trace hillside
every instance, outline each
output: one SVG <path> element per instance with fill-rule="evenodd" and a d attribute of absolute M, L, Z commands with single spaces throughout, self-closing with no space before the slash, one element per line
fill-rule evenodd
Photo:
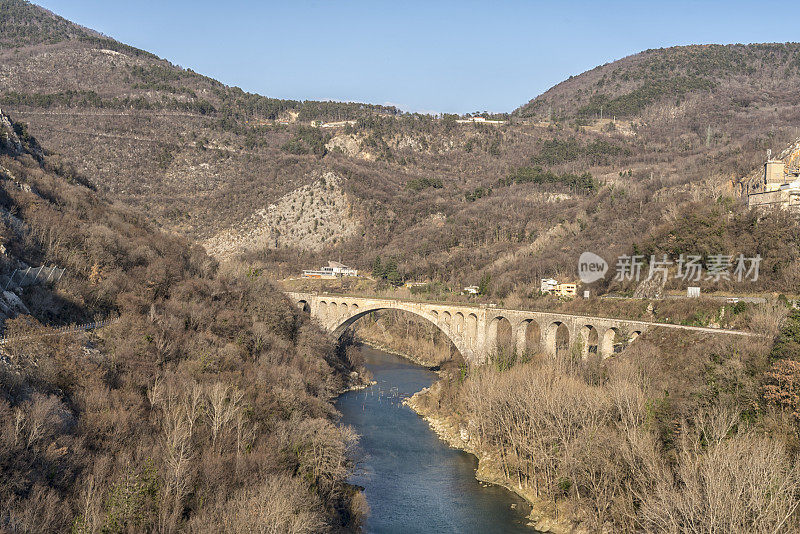
<path fill-rule="evenodd" d="M 0 48 L 11 48 L 55 43 L 70 39 L 91 39 L 101 37 L 97 33 L 72 23 L 46 10 L 33 6 L 28 3 L 15 1 L 0 3 L 0 21 L 3 25 L 4 30 L 0 38 Z"/>
<path fill-rule="evenodd" d="M 795 106 L 796 98 L 792 89 L 800 79 L 800 44 L 794 43 L 741 45 L 697 45 L 650 50 L 598 67 L 560 83 L 515 111 L 515 115 L 543 120 L 586 119 L 603 117 L 635 120 L 643 122 L 687 118 L 695 111 L 701 111 L 703 118 L 731 119 L 736 115 L 752 115 L 767 108 L 783 112 Z"/>
<path fill-rule="evenodd" d="M 344 482 L 350 468 L 348 452 L 355 436 L 335 425 L 331 398 L 349 383 L 358 364 L 337 351 L 323 333 L 302 316 L 266 278 L 231 264 L 224 270 L 200 248 L 179 237 L 160 232 L 135 211 L 111 204 L 88 185 L 91 181 L 51 158 L 22 125 L 0 112 L 0 282 L 0 318 L 6 338 L 0 346 L 0 531 L 18 532 L 246 531 L 254 527 L 330 531 L 356 523 L 362 511 L 358 493 Z M 33 265 L 65 269 L 61 277 L 21 278 L 12 274 Z M 95 319 L 112 320 L 107 326 L 90 332 L 64 333 L 56 327 Z"/>
<path fill-rule="evenodd" d="M 208 232 L 208 226 L 234 223 L 253 211 L 238 211 L 236 204 L 246 204 L 245 209 L 254 208 L 259 201 L 269 201 L 305 183 L 309 167 L 303 159 L 283 153 L 277 148 L 291 139 L 288 128 L 276 122 L 280 118 L 286 122 L 355 119 L 367 113 L 396 114 L 395 108 L 356 103 L 308 102 L 273 99 L 246 93 L 172 64 L 149 53 L 93 33 L 22 0 L 0 1 L 0 24 L 4 29 L 0 55 L 0 105 L 28 124 L 50 149 L 76 161 L 84 172 L 97 176 L 100 188 L 129 203 L 158 214 L 165 224 L 189 234 Z M 273 142 L 264 142 L 259 133 L 267 131 Z M 167 202 L 152 202 L 154 193 Z"/>
<path fill-rule="evenodd" d="M 433 281 L 455 290 L 490 274 L 494 298 L 527 298 L 543 276 L 572 277 L 579 253 L 592 249 L 610 258 L 643 246 L 694 204 L 717 204 L 731 216 L 742 210 L 735 183 L 761 166 L 768 149 L 777 154 L 796 138 L 800 108 L 796 94 L 798 45 L 696 46 L 647 51 L 571 78 L 514 112 L 503 125 L 457 123 L 457 116 L 431 117 L 371 105 L 284 101 L 248 94 L 115 41 L 86 34 L 78 27 L 62 32 L 63 21 L 18 0 L 2 0 L 2 4 L 34 13 L 5 19 L 6 25 L 28 27 L 27 18 L 41 19 L 41 37 L 0 50 L 0 102 L 59 158 L 74 163 L 105 195 L 151 214 L 162 228 L 210 245 L 211 252 L 230 258 L 242 253 L 280 277 L 336 257 L 367 271 L 378 257 L 394 260 L 403 279 Z M 785 270 L 792 261 L 784 259 L 753 290 L 798 291 Z M 301 202 L 327 173 L 337 176 L 337 191 L 324 202 Z M 725 251 L 751 253 L 732 240 Z M 607 285 L 603 290 L 629 290 Z"/>

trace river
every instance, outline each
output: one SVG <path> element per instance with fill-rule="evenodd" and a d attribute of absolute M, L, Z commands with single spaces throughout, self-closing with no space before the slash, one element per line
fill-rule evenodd
<path fill-rule="evenodd" d="M 376 384 L 365 390 L 347 392 L 339 397 L 336 404 L 342 415 L 342 423 L 353 427 L 361 437 L 357 454 L 358 467 L 350 482 L 363 487 L 370 511 L 364 530 L 369 533 L 517 533 L 534 534 L 535 530 L 526 526 L 529 507 L 520 497 L 502 487 L 482 484 L 474 478 L 478 460 L 473 455 L 451 448 L 434 433 L 423 419 L 402 403 L 403 399 L 432 384 L 438 378 L 435 373 L 392 354 L 365 346 L 360 346 Z"/>

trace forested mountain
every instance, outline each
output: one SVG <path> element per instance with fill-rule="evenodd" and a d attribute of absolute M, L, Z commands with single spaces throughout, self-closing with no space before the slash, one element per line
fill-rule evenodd
<path fill-rule="evenodd" d="M 800 80 L 800 43 L 773 43 L 744 45 L 696 45 L 650 50 L 598 67 L 560 83 L 515 111 L 516 116 L 544 119 L 564 119 L 601 117 L 643 120 L 656 120 L 679 115 L 687 116 L 698 110 L 704 118 L 730 118 L 738 112 L 753 115 L 755 110 L 772 107 L 790 108 L 796 104 L 796 96 L 792 89 Z"/>
<path fill-rule="evenodd" d="M 355 366 L 262 275 L 232 265 L 225 271 L 199 247 L 155 229 L 142 215 L 110 203 L 93 190 L 88 179 L 48 155 L 23 126 L 0 112 L 0 272 L 4 290 L 0 295 L 0 311 L 5 339 L 0 351 L 0 531 L 17 532 L 249 531 L 258 526 L 284 532 L 332 531 L 356 521 L 362 510 L 357 492 L 344 482 L 350 466 L 348 448 L 356 438 L 333 422 L 332 396 L 349 384 Z M 46 278 L 27 285 L 10 275 L 15 269 L 52 264 L 66 271 L 56 283 Z M 112 321 L 94 332 L 65 333 L 56 327 L 95 319 Z"/>
<path fill-rule="evenodd" d="M 51 44 L 70 39 L 90 39 L 100 37 L 97 33 L 72 23 L 56 15 L 49 11 L 32 5 L 26 2 L 15 2 L 0 3 L 0 20 L 3 24 L 4 31 L 0 37 L 0 48 L 12 48 L 50 43 Z"/>
<path fill-rule="evenodd" d="M 678 47 L 644 52 L 572 77 L 511 114 L 503 124 L 462 123 L 454 116 L 430 117 L 370 105 L 283 101 L 248 94 L 112 40 L 92 34 L 20 0 L 2 0 L 3 25 L 26 37 L 0 49 L 0 102 L 54 153 L 51 157 L 72 161 L 104 194 L 151 213 L 161 226 L 205 244 L 211 253 L 227 258 L 242 253 L 282 276 L 333 257 L 369 271 L 377 258 L 397 264 L 395 279 L 430 280 L 455 289 L 490 275 L 490 291 L 497 297 L 529 295 L 541 276 L 572 277 L 577 256 L 589 248 L 610 258 L 648 246 L 696 204 L 710 210 L 708 224 L 727 224 L 721 216 L 747 218 L 737 194 L 736 181 L 757 169 L 770 149 L 777 154 L 798 135 L 797 67 L 800 48 L 793 44 Z M 790 239 L 760 286 L 795 291 L 797 242 Z M 753 254 L 737 236 L 708 244 L 724 252 Z"/>

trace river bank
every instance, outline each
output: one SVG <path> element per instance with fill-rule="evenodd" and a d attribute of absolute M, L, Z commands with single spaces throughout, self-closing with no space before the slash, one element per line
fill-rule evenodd
<path fill-rule="evenodd" d="M 403 402 L 424 420 L 443 442 L 452 448 L 466 452 L 477 458 L 478 466 L 474 476 L 478 481 L 503 487 L 514 493 L 526 501 L 531 507 L 528 526 L 538 531 L 556 534 L 564 534 L 582 532 L 570 520 L 556 518 L 554 502 L 537 497 L 529 488 L 521 487 L 506 477 L 501 464 L 492 454 L 479 449 L 472 444 L 467 428 L 455 416 L 447 416 L 427 407 L 424 398 L 430 395 L 432 389 L 440 387 L 441 379 L 437 382 L 417 392 Z M 400 357 L 418 365 L 435 369 L 428 361 L 392 347 L 373 339 L 365 339 L 366 336 L 360 335 L 357 342 Z"/>
<path fill-rule="evenodd" d="M 402 402 L 418 391 L 426 389 L 439 380 L 438 374 L 403 357 L 362 344 L 358 348 L 363 357 L 365 368 L 376 379 L 373 386 L 360 391 L 350 391 L 337 399 L 336 406 L 341 414 L 340 423 L 351 428 L 360 436 L 354 455 L 358 463 L 348 482 L 363 489 L 363 494 L 370 511 L 364 526 L 364 532 L 388 534 L 408 532 L 411 524 L 416 532 L 480 532 L 484 534 L 536 534 L 529 525 L 530 507 L 524 499 L 500 485 L 485 484 L 476 479 L 477 458 L 473 455 L 450 446 L 437 435 L 426 421 Z"/>
<path fill-rule="evenodd" d="M 423 399 L 431 393 L 431 389 L 439 386 L 439 381 L 429 388 L 425 388 L 403 402 L 426 421 L 434 432 L 451 447 L 474 455 L 478 460 L 478 468 L 474 476 L 481 482 L 502 486 L 518 495 L 530 504 L 531 509 L 529 526 L 538 531 L 556 534 L 565 534 L 582 532 L 571 521 L 556 518 L 554 504 L 535 495 L 532 490 L 515 484 L 504 474 L 501 464 L 494 456 L 474 446 L 471 442 L 468 430 L 456 417 L 442 415 L 425 406 Z"/>

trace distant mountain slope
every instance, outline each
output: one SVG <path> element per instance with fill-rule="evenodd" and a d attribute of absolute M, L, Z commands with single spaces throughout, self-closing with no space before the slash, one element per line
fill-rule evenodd
<path fill-rule="evenodd" d="M 598 67 L 560 83 L 515 111 L 516 116 L 544 118 L 594 118 L 600 115 L 627 119 L 652 117 L 665 110 L 678 110 L 687 102 L 694 107 L 707 107 L 708 111 L 721 112 L 756 106 L 796 103 L 796 93 L 794 89 L 800 81 L 800 44 L 796 43 L 774 44 L 726 45 L 697 45 L 650 50 Z"/>
<path fill-rule="evenodd" d="M 586 248 L 611 255 L 628 251 L 693 202 L 737 204 L 735 182 L 761 165 L 768 149 L 777 154 L 799 135 L 800 99 L 796 90 L 798 45 L 693 46 L 643 52 L 569 79 L 515 112 L 504 124 L 459 123 L 456 116 L 430 117 L 373 105 L 279 100 L 246 93 L 110 39 L 88 36 L 79 28 L 62 39 L 36 39 L 13 49 L 0 49 L 0 106 L 6 108 L 63 161 L 74 163 L 107 197 L 143 209 L 163 228 L 188 236 L 226 257 L 247 252 L 249 258 L 289 274 L 334 257 L 367 271 L 378 257 L 394 260 L 405 279 L 440 281 L 444 287 L 463 288 L 490 274 L 495 295 L 530 295 L 541 276 L 573 277 L 576 258 Z M 329 172 L 339 177 L 336 189 L 309 197 L 316 181 Z M 18 0 L 0 0 L 0 5 L 25 5 Z M 35 18 L 52 21 L 52 15 L 39 13 Z"/>
<path fill-rule="evenodd" d="M 0 21 L 4 45 L 0 49 L 0 108 L 9 109 L 52 149 L 80 165 L 82 171 L 97 178 L 97 186 L 114 197 L 153 213 L 162 224 L 191 236 L 203 236 L 234 225 L 281 196 L 313 180 L 319 170 L 305 142 L 294 142 L 287 151 L 280 148 L 294 139 L 288 123 L 355 119 L 367 115 L 395 115 L 395 108 L 371 104 L 282 100 L 251 94 L 174 65 L 154 55 L 96 34 L 23 0 L 0 0 Z"/>
<path fill-rule="evenodd" d="M 95 33 L 81 27 L 46 10 L 22 0 L 5 0 L 0 5 L 0 27 L 4 29 L 0 35 L 0 48 L 10 48 L 42 44 L 51 44 L 69 39 L 96 37 Z"/>
<path fill-rule="evenodd" d="M 276 119 L 281 113 L 291 111 L 300 114 L 303 119 L 345 120 L 355 118 L 366 112 L 398 113 L 394 107 L 356 103 L 321 102 L 274 99 L 248 93 L 174 65 L 150 53 L 121 43 L 73 23 L 24 0 L 1 0 L 0 5 L 0 27 L 4 28 L 0 40 L 0 51 L 7 51 L 1 57 L 9 68 L 3 89 L 3 103 L 48 108 L 62 106 L 82 108 L 173 110 L 191 111 L 205 114 L 215 111 L 229 119 L 248 118 Z M 25 60 L 21 66 L 13 58 L 24 48 L 33 51 L 34 65 Z M 43 48 L 31 48 L 37 45 L 47 45 Z"/>

